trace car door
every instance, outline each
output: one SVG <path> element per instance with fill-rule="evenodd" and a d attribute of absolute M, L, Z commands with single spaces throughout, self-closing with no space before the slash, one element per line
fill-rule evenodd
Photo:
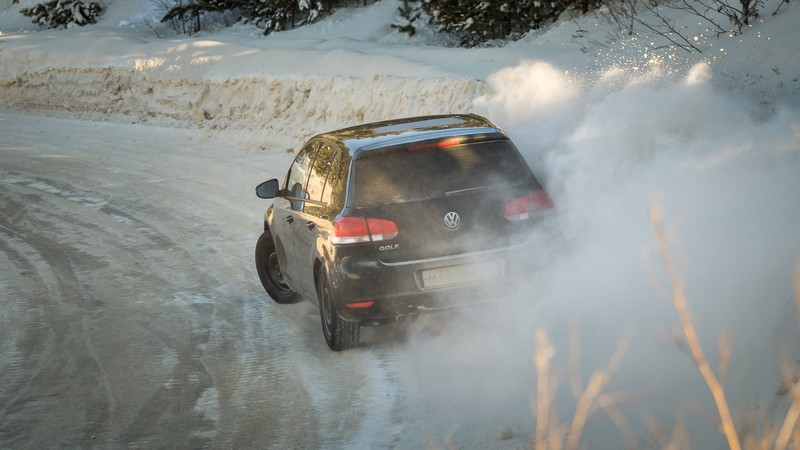
<path fill-rule="evenodd" d="M 332 167 L 336 166 L 336 162 L 341 158 L 337 149 L 332 144 L 322 142 L 315 158 L 309 167 L 307 183 L 305 189 L 306 198 L 304 208 L 298 215 L 298 222 L 294 228 L 294 244 L 300 278 L 303 289 L 310 293 L 314 293 L 316 289 L 314 277 L 314 262 L 320 251 L 317 247 L 318 238 L 320 234 L 328 231 L 332 228 L 331 221 L 335 215 L 330 198 L 330 190 L 328 186 L 328 182 Z"/>
<path fill-rule="evenodd" d="M 288 172 L 284 186 L 284 196 L 275 199 L 272 225 L 274 238 L 278 247 L 278 255 L 283 274 L 294 288 L 302 287 L 298 265 L 297 250 L 294 245 L 294 230 L 300 221 L 306 198 L 305 187 L 308 178 L 309 166 L 315 155 L 318 146 L 318 142 L 309 142 L 299 152 Z"/>

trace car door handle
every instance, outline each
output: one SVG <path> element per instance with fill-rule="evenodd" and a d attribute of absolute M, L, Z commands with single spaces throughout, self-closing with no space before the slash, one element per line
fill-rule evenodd
<path fill-rule="evenodd" d="M 286 222 L 290 224 L 294 222 L 294 220 L 295 220 L 293 216 L 288 216 L 285 218 Z"/>
<path fill-rule="evenodd" d="M 315 223 L 311 221 L 308 221 L 305 225 L 305 227 L 309 230 L 313 230 L 315 227 Z"/>

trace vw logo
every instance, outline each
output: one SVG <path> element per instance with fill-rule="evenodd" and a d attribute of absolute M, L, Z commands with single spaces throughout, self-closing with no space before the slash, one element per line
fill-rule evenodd
<path fill-rule="evenodd" d="M 444 223 L 447 229 L 454 230 L 458 228 L 461 224 L 461 219 L 458 213 L 454 212 L 448 212 L 444 217 Z"/>

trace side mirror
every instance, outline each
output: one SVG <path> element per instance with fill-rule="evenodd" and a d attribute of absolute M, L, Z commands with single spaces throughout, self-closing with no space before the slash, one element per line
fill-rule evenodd
<path fill-rule="evenodd" d="M 256 195 L 260 198 L 265 199 L 269 199 L 274 198 L 279 196 L 279 183 L 277 179 L 272 179 L 259 184 L 256 188 Z"/>

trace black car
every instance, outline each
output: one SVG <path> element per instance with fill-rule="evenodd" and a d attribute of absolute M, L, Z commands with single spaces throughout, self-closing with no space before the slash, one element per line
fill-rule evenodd
<path fill-rule="evenodd" d="M 282 184 L 275 178 L 256 187 L 258 197 L 275 200 L 265 214 L 264 231 L 258 241 L 255 256 L 258 275 L 269 296 L 279 303 L 290 303 L 304 296 L 319 306 L 324 337 L 330 349 L 341 350 L 357 345 L 360 325 L 378 325 L 431 310 L 463 305 L 493 298 L 508 279 L 528 275 L 517 261 L 527 250 L 531 227 L 552 209 L 551 201 L 508 136 L 485 118 L 475 115 L 443 115 L 411 118 L 367 124 L 321 134 L 310 139 L 298 153 Z"/>

